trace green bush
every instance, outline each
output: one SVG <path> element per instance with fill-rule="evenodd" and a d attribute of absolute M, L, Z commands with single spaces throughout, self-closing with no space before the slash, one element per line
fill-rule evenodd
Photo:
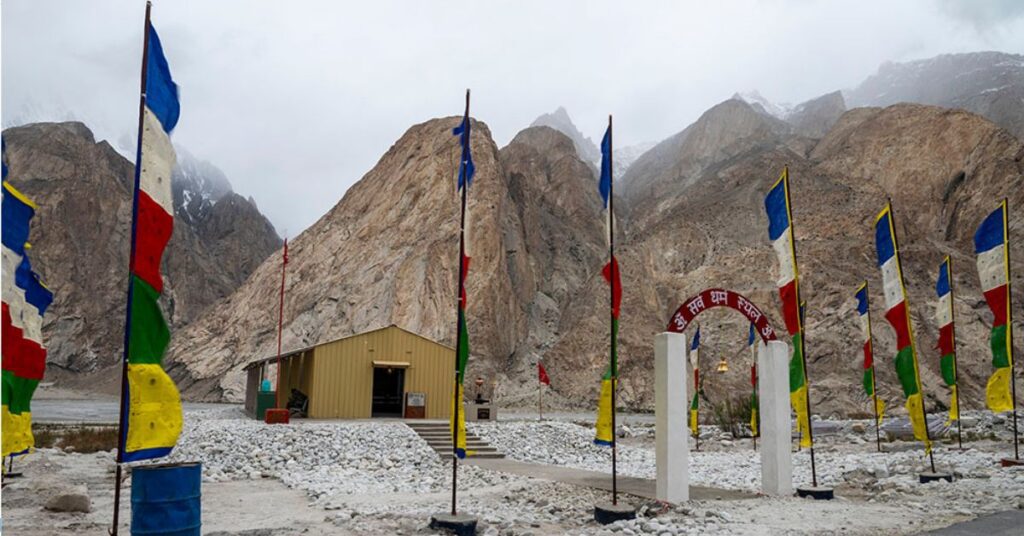
<path fill-rule="evenodd" d="M 716 423 L 722 431 L 730 434 L 733 438 L 750 437 L 751 433 L 749 426 L 752 409 L 752 401 L 749 395 L 731 398 L 727 398 L 721 403 L 709 403 Z"/>

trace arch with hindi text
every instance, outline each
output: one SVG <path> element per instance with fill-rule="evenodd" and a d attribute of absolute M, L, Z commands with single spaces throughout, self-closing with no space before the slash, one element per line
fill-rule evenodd
<path fill-rule="evenodd" d="M 765 344 L 777 340 L 776 331 L 770 324 L 766 315 L 751 301 L 739 293 L 727 289 L 714 288 L 707 289 L 685 301 L 670 318 L 667 331 L 682 334 L 693 319 L 708 309 L 719 307 L 728 307 L 742 314 L 755 326 L 755 330 Z"/>

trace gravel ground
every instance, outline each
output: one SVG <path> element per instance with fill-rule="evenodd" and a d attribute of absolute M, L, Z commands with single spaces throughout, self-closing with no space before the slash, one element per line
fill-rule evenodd
<path fill-rule="evenodd" d="M 601 527 L 592 522 L 592 505 L 608 499 L 607 492 L 501 473 L 474 466 L 459 467 L 459 509 L 480 516 L 480 534 L 505 536 L 532 534 L 914 534 L 1000 510 L 1024 508 L 1024 469 L 999 469 L 996 461 L 1007 452 L 1007 441 L 972 441 L 962 453 L 940 444 L 935 451 L 938 464 L 959 474 L 955 484 L 918 485 L 916 475 L 927 461 L 917 444 L 896 442 L 886 445 L 897 451 L 880 454 L 864 439 L 874 433 L 857 422 L 844 421 L 834 426 L 837 432 L 820 440 L 818 451 L 819 479 L 836 487 L 838 499 L 830 502 L 764 497 L 733 501 L 693 501 L 676 507 L 625 495 L 622 499 L 641 507 L 638 520 Z M 201 460 L 204 465 L 204 524 L 207 533 L 220 535 L 429 534 L 426 524 L 429 515 L 450 508 L 450 464 L 443 461 L 403 424 L 394 421 L 296 422 L 287 426 L 267 426 L 244 417 L 237 407 L 187 412 L 185 432 L 171 460 Z M 18 463 L 30 477 L 3 489 L 4 524 L 10 534 L 104 534 L 112 510 L 112 453 L 80 454 L 43 449 Z M 569 421 L 510 420 L 469 426 L 514 459 L 603 471 L 608 471 L 609 450 L 592 445 L 592 429 Z M 701 452 L 691 452 L 691 479 L 696 484 L 756 491 L 759 486 L 759 460 L 748 439 L 732 440 L 708 426 L 702 433 Z M 623 429 L 619 460 L 622 473 L 649 478 L 654 474 L 653 428 L 640 420 Z M 80 514 L 48 512 L 41 507 L 48 498 L 70 486 L 86 486 L 93 503 L 93 513 Z M 798 484 L 806 479 L 809 461 L 806 451 L 794 454 Z M 1001 434 L 1003 425 L 978 416 L 974 425 Z"/>

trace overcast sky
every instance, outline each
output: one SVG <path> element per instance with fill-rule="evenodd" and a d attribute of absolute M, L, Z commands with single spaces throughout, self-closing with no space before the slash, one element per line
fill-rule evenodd
<path fill-rule="evenodd" d="M 473 88 L 473 116 L 490 125 L 500 147 L 539 115 L 564 104 L 583 133 L 599 140 L 608 112 L 615 115 L 617 146 L 660 140 L 684 128 L 709 107 L 739 91 L 757 89 L 771 101 L 796 103 L 837 89 L 854 87 L 886 60 L 905 61 L 944 53 L 988 50 L 1024 53 L 1024 2 L 1016 0 L 786 1 L 677 2 L 513 1 L 467 2 L 156 0 L 152 16 L 181 92 L 182 110 L 174 141 L 224 170 L 238 192 L 254 198 L 281 233 L 297 234 L 331 208 L 409 126 L 434 117 L 461 114 L 464 88 Z M 2 5 L 2 113 L 4 126 L 27 120 L 81 120 L 114 145 L 133 143 L 136 126 L 144 5 L 142 1 L 3 0 Z"/>

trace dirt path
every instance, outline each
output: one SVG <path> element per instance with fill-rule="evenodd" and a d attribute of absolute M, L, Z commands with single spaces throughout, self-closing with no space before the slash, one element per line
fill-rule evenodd
<path fill-rule="evenodd" d="M 606 473 L 552 465 L 525 462 L 508 459 L 478 459 L 468 458 L 467 463 L 496 471 L 597 489 L 611 491 L 611 476 Z M 618 480 L 618 488 L 621 492 L 656 501 L 656 480 L 619 475 Z M 690 486 L 690 496 L 693 501 L 710 500 L 738 500 L 756 498 L 754 494 L 741 491 L 721 489 L 702 486 Z"/>
<path fill-rule="evenodd" d="M 74 534 L 105 535 L 111 523 L 113 507 L 113 461 L 109 453 L 81 455 L 76 460 L 64 455 L 52 455 L 47 451 L 41 451 L 26 458 L 19 458 L 17 469 L 26 476 L 11 481 L 3 490 L 3 525 L 6 533 L 11 535 L 42 536 Z M 347 534 L 344 530 L 326 521 L 327 512 L 311 506 L 305 492 L 288 488 L 276 479 L 202 484 L 202 510 L 203 534 L 260 536 L 301 534 L 306 535 Z M 75 485 L 86 485 L 92 504 L 92 512 L 86 514 L 50 512 L 42 508 L 49 498 L 63 490 Z M 122 500 L 120 534 L 129 534 L 131 514 L 130 497 L 130 480 L 122 487 Z M 84 457 L 90 458 L 86 464 L 81 462 Z"/>

